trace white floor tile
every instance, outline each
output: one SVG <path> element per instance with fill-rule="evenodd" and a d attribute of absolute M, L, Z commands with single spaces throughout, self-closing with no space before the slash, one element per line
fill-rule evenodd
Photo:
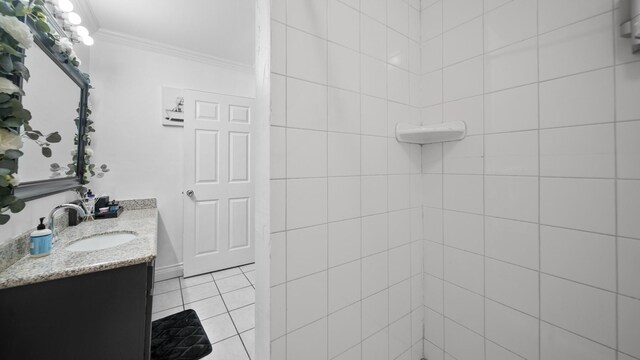
<path fill-rule="evenodd" d="M 163 281 L 155 282 L 154 287 L 154 295 L 156 295 L 164 293 L 171 291 L 179 290 L 180 288 L 180 283 L 178 278 L 174 278 L 172 279 L 165 280 Z"/>
<path fill-rule="evenodd" d="M 230 314 L 238 332 L 242 333 L 243 332 L 255 328 L 255 305 L 253 304 L 248 306 L 237 309 L 230 312 Z"/>
<path fill-rule="evenodd" d="M 222 279 L 216 281 L 218 288 L 221 293 L 225 293 L 237 290 L 246 287 L 251 286 L 251 283 L 247 279 L 244 274 L 236 275 Z"/>
<path fill-rule="evenodd" d="M 256 276 L 255 275 L 255 271 L 249 271 L 244 273 L 244 275 L 247 277 L 251 284 L 255 286 L 255 280 Z"/>
<path fill-rule="evenodd" d="M 235 275 L 242 274 L 242 271 L 238 268 L 231 268 L 229 269 L 223 270 L 212 273 L 211 274 L 216 281 L 220 280 L 221 279 Z"/>
<path fill-rule="evenodd" d="M 240 267 L 241 270 L 246 273 L 247 272 L 254 271 L 255 269 L 255 263 L 251 263 Z"/>
<path fill-rule="evenodd" d="M 211 274 L 204 274 L 196 276 L 187 278 L 180 277 L 180 282 L 181 288 L 185 288 L 213 281 Z"/>
<path fill-rule="evenodd" d="M 153 296 L 153 313 L 162 311 L 179 306 L 183 306 L 182 297 L 180 290 L 177 290 Z"/>
<path fill-rule="evenodd" d="M 251 359 L 255 359 L 255 333 L 254 329 L 250 330 L 240 334 L 241 337 L 245 347 L 248 352 Z"/>
<path fill-rule="evenodd" d="M 157 312 L 152 314 L 152 321 L 154 321 L 174 314 L 180 312 L 184 310 L 184 308 L 181 304 L 180 306 Z"/>
<path fill-rule="evenodd" d="M 191 309 L 195 310 L 198 316 L 201 321 L 220 314 L 227 312 L 226 308 L 220 296 L 216 296 L 190 303 L 185 305 L 185 309 Z"/>
<path fill-rule="evenodd" d="M 214 283 L 213 282 L 210 282 L 188 287 L 182 289 L 182 292 L 185 305 L 186 304 L 197 301 L 214 296 L 219 295 L 219 293 Z"/>
<path fill-rule="evenodd" d="M 229 314 L 225 313 L 220 315 L 201 321 L 201 323 L 211 343 L 214 344 L 220 341 L 224 340 L 237 334 L 236 330 L 230 318 Z"/>
<path fill-rule="evenodd" d="M 235 336 L 215 344 L 213 344 L 213 353 L 201 360 L 249 360 L 248 356 L 241 341 L 239 336 Z"/>
<path fill-rule="evenodd" d="M 228 293 L 222 295 L 226 305 L 229 310 L 234 310 L 247 305 L 255 303 L 255 289 L 252 287 L 245 288 Z"/>

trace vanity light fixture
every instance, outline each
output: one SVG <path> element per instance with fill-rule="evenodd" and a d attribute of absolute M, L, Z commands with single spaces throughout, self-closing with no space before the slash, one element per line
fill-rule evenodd
<path fill-rule="evenodd" d="M 74 12 L 69 12 L 65 14 L 66 16 L 66 20 L 72 25 L 80 25 L 82 21 L 80 15 Z"/>
<path fill-rule="evenodd" d="M 56 0 L 57 6 L 60 10 L 61 11 L 66 13 L 69 12 L 73 11 L 74 7 L 70 0 Z"/>
<path fill-rule="evenodd" d="M 85 37 L 89 36 L 89 32 L 87 28 L 83 26 L 79 25 L 72 28 L 72 29 L 79 38 L 81 39 Z"/>
<path fill-rule="evenodd" d="M 86 46 L 90 46 L 94 44 L 94 39 L 90 36 L 86 35 L 88 36 L 82 37 L 82 41 Z"/>
<path fill-rule="evenodd" d="M 90 35 L 89 30 L 85 27 L 80 25 L 82 22 L 81 16 L 77 13 L 73 12 L 74 6 L 70 0 L 45 0 L 46 5 L 45 9 L 49 14 L 50 18 L 55 21 L 54 27 L 59 36 L 67 37 L 74 43 L 82 42 L 85 46 L 90 46 L 94 44 L 94 40 Z"/>

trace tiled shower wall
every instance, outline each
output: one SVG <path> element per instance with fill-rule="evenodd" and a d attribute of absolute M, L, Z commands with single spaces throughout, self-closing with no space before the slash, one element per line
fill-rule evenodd
<path fill-rule="evenodd" d="M 624 17 L 617 0 L 423 0 L 421 13 L 422 25 L 422 121 L 428 123 L 462 119 L 468 126 L 468 136 L 464 141 L 423 146 L 425 257 L 425 354 L 429 360 L 507 359 L 618 360 L 640 359 L 640 61 L 640 55 L 631 55 L 628 40 L 618 37 L 618 25 Z"/>
<path fill-rule="evenodd" d="M 390 359 L 416 360 L 422 357 L 423 313 L 421 183 L 421 146 L 397 143 L 393 136 L 396 122 L 418 123 L 420 119 L 417 103 L 420 66 L 420 1 L 390 0 L 273 0 L 272 5 L 272 103 L 271 151 L 272 225 L 271 331 L 273 360 Z"/>

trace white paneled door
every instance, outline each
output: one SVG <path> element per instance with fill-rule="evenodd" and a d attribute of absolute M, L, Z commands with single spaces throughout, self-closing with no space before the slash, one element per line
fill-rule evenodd
<path fill-rule="evenodd" d="M 184 277 L 191 276 L 254 262 L 254 257 L 254 189 L 252 175 L 252 160 L 253 99 L 195 91 L 185 91 L 185 120 L 184 125 L 185 147 L 184 236 Z"/>

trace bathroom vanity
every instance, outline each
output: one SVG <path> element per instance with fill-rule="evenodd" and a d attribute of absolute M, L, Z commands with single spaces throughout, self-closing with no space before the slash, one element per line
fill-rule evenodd
<path fill-rule="evenodd" d="M 60 239 L 53 247 L 51 255 L 36 259 L 26 256 L 0 273 L 0 359 L 61 359 L 70 360 L 77 359 L 108 360 L 149 359 L 154 265 L 157 239 L 157 210 L 154 203 L 153 208 L 140 208 L 139 203 L 132 202 L 119 218 L 85 222 L 77 226 L 64 229 L 60 234 Z M 112 235 L 131 234 L 123 244 L 121 240 L 111 243 L 103 238 L 93 241 L 95 235 Z"/>

